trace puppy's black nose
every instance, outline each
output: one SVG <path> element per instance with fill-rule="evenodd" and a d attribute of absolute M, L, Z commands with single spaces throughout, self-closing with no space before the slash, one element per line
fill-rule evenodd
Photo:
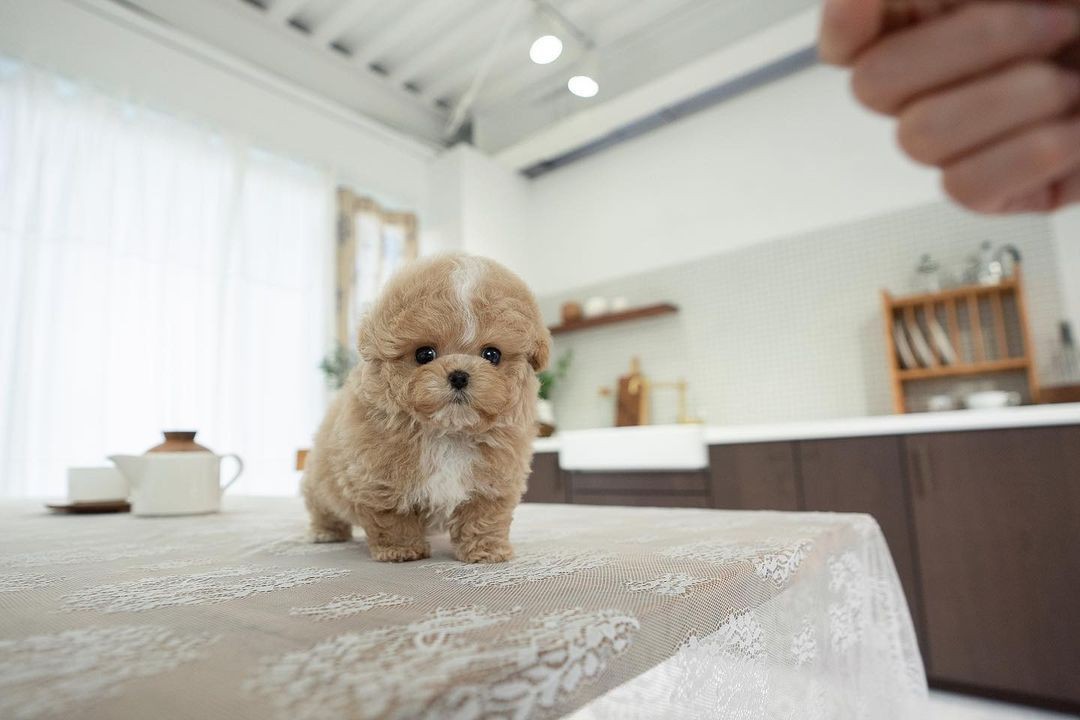
<path fill-rule="evenodd" d="M 469 373 L 461 370 L 455 370 L 448 375 L 449 384 L 456 390 L 460 390 L 466 387 L 469 381 Z"/>

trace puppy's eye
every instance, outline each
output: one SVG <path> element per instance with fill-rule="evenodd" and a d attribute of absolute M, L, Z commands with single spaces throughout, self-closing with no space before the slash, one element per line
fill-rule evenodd
<path fill-rule="evenodd" d="M 431 362 L 437 358 L 437 352 L 433 347 L 425 346 L 416 350 L 415 357 L 417 363 L 423 365 Z"/>
<path fill-rule="evenodd" d="M 481 357 L 494 365 L 498 365 L 501 359 L 501 352 L 499 349 L 492 347 L 487 347 L 482 350 Z"/>

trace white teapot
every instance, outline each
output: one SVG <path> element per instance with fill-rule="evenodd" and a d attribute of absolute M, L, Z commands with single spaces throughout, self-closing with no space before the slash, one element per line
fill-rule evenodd
<path fill-rule="evenodd" d="M 210 452 L 155 452 L 144 455 L 116 455 L 108 457 L 130 483 L 132 512 L 136 515 L 186 515 L 219 512 L 223 492 L 238 479 L 243 470 L 242 460 L 235 454 L 220 456 Z M 223 484 L 219 481 L 221 460 L 226 458 L 234 460 L 237 466 L 235 474 Z"/>

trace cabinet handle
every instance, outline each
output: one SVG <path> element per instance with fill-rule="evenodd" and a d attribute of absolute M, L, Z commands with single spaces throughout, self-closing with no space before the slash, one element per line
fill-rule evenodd
<path fill-rule="evenodd" d="M 917 497 L 924 497 L 928 490 L 932 490 L 932 474 L 928 448 L 921 445 L 915 445 L 912 450 L 913 460 L 913 481 L 915 493 Z"/>

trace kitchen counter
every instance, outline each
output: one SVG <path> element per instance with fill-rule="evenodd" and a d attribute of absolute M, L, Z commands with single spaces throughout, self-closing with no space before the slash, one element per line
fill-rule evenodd
<path fill-rule="evenodd" d="M 708 426 L 704 428 L 705 442 L 710 445 L 892 435 L 1066 425 L 1080 425 L 1080 402 L 1054 405 L 1038 405 L 988 410 L 963 410 L 946 412 L 877 416 L 785 423 L 725 426 Z M 534 448 L 536 453 L 553 453 L 559 450 L 559 435 L 548 438 L 536 438 Z"/>

